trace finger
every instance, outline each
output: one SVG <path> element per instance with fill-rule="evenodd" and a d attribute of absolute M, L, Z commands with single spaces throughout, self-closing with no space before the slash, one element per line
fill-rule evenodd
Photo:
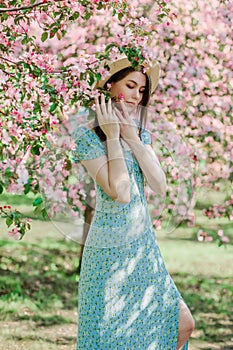
<path fill-rule="evenodd" d="M 95 100 L 96 112 L 98 119 L 100 118 L 102 113 L 101 112 L 99 101 L 98 97 L 97 99 L 96 97 Z"/>
<path fill-rule="evenodd" d="M 118 119 L 123 123 L 125 122 L 125 118 L 123 117 L 121 112 L 119 110 L 115 109 L 114 112 Z"/>
<path fill-rule="evenodd" d="M 109 99 L 107 105 L 108 109 L 107 107 L 108 111 L 108 114 L 111 115 L 112 115 L 112 111 L 113 113 L 112 108 L 112 104 L 111 99 Z"/>
<path fill-rule="evenodd" d="M 101 106 L 102 112 L 105 118 L 107 116 L 106 103 L 104 94 L 101 94 Z"/>
<path fill-rule="evenodd" d="M 123 115 L 125 118 L 129 117 L 127 109 L 125 104 L 123 100 L 120 100 L 120 104 L 123 112 Z"/>

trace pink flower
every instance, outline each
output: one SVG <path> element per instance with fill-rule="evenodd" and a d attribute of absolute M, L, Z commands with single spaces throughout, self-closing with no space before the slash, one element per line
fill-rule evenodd
<path fill-rule="evenodd" d="M 96 98 L 97 98 L 101 95 L 100 94 L 98 90 L 92 90 L 91 93 L 91 97 Z"/>
<path fill-rule="evenodd" d="M 94 198 L 96 193 L 96 191 L 95 190 L 91 190 L 90 193 L 90 197 Z"/>
<path fill-rule="evenodd" d="M 221 241 L 225 243 L 229 243 L 230 241 L 228 237 L 224 236 L 221 238 Z"/>
<path fill-rule="evenodd" d="M 124 95 L 121 93 L 118 94 L 118 99 L 120 100 L 124 100 Z"/>
<path fill-rule="evenodd" d="M 153 225 L 154 223 L 155 228 L 159 230 L 160 228 L 161 230 L 161 220 L 154 220 Z"/>
<path fill-rule="evenodd" d="M 208 236 L 208 234 L 201 229 L 197 232 L 197 239 L 200 241 L 205 241 Z"/>
<path fill-rule="evenodd" d="M 9 236 L 10 236 L 16 240 L 19 240 L 22 236 L 20 232 L 19 233 L 18 228 L 13 228 L 12 230 L 8 232 Z"/>

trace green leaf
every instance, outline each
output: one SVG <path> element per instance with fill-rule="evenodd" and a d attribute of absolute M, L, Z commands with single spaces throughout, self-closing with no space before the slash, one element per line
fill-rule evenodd
<path fill-rule="evenodd" d="M 165 17 L 166 17 L 168 16 L 164 13 L 162 13 L 158 15 L 158 18 L 161 19 Z"/>
<path fill-rule="evenodd" d="M 114 43 L 112 43 L 108 45 L 107 46 L 105 50 L 106 51 L 110 50 L 112 47 L 119 47 Z"/>
<path fill-rule="evenodd" d="M 12 175 L 12 171 L 10 167 L 9 167 L 5 169 L 5 174 L 4 175 L 8 177 L 11 177 Z"/>
<path fill-rule="evenodd" d="M 40 155 L 40 144 L 37 144 L 33 146 L 31 150 L 31 153 L 34 155 Z"/>
<path fill-rule="evenodd" d="M 56 92 L 55 88 L 51 85 L 47 84 L 48 85 L 44 85 L 40 88 L 46 92 L 52 93 L 56 93 Z"/>
<path fill-rule="evenodd" d="M 44 219 L 48 219 L 49 218 L 45 208 L 44 207 L 41 211 L 42 216 Z"/>
<path fill-rule="evenodd" d="M 49 109 L 50 114 L 51 113 L 55 111 L 58 105 L 58 104 L 59 103 L 55 102 L 53 103 L 52 103 Z"/>
<path fill-rule="evenodd" d="M 41 75 L 41 69 L 38 67 L 33 67 L 33 70 L 32 71 L 34 76 L 38 76 Z"/>
<path fill-rule="evenodd" d="M 29 41 L 28 37 L 26 35 L 21 42 L 22 45 L 24 45 L 28 43 Z"/>
<path fill-rule="evenodd" d="M 101 74 L 100 73 L 96 73 L 95 76 L 97 81 L 100 81 L 101 79 Z"/>
<path fill-rule="evenodd" d="M 118 18 L 120 22 L 124 16 L 124 14 L 122 13 L 118 13 Z"/>
<path fill-rule="evenodd" d="M 12 218 L 8 217 L 6 219 L 6 223 L 9 228 L 10 224 L 11 226 L 13 222 Z"/>
<path fill-rule="evenodd" d="M 23 90 L 21 93 L 20 103 L 21 101 L 22 103 L 24 99 L 26 95 L 26 94 Z"/>
<path fill-rule="evenodd" d="M 14 220 L 15 220 L 19 219 L 19 215 L 18 212 L 14 212 L 13 215 Z"/>
<path fill-rule="evenodd" d="M 8 19 L 8 14 L 7 13 L 3 13 L 2 15 L 1 13 L 1 22 L 2 22 Z"/>
<path fill-rule="evenodd" d="M 79 17 L 79 13 L 77 11 L 73 13 L 69 18 L 69 20 L 74 20 L 78 18 Z"/>
<path fill-rule="evenodd" d="M 70 169 L 71 171 L 72 165 L 72 164 L 70 160 L 70 158 L 69 160 L 67 157 L 66 162 L 65 170 L 69 171 Z"/>
<path fill-rule="evenodd" d="M 2 184 L 0 182 L 0 195 L 4 190 L 4 188 Z"/>
<path fill-rule="evenodd" d="M 90 19 L 91 15 L 91 13 L 90 12 L 86 12 L 84 16 L 85 21 L 86 20 Z"/>
<path fill-rule="evenodd" d="M 41 108 L 39 103 L 37 102 L 35 102 L 34 105 L 33 113 L 36 114 L 36 113 L 41 111 Z"/>
<path fill-rule="evenodd" d="M 223 52 L 223 51 L 225 47 L 224 43 L 223 45 L 222 43 L 219 47 L 219 51 Z"/>
<path fill-rule="evenodd" d="M 50 38 L 53 38 L 58 31 L 59 29 L 60 28 L 57 27 L 53 28 L 50 32 Z"/>
<path fill-rule="evenodd" d="M 17 72 L 15 76 L 17 81 L 20 81 L 21 77 L 21 75 L 18 71 L 18 74 Z"/>
<path fill-rule="evenodd" d="M 44 200 L 40 197 L 36 198 L 33 202 L 33 206 L 37 206 L 41 204 L 43 201 Z"/>
<path fill-rule="evenodd" d="M 33 180 L 33 178 L 29 178 L 28 181 L 24 186 L 24 194 L 26 194 L 30 192 L 31 186 L 30 188 L 31 183 Z"/>
<path fill-rule="evenodd" d="M 48 36 L 48 32 L 43 32 L 41 36 L 41 41 L 43 42 L 47 40 Z"/>
<path fill-rule="evenodd" d="M 26 235 L 25 234 L 25 230 L 26 226 L 24 223 L 20 228 L 20 230 L 19 230 L 22 236 Z"/>
<path fill-rule="evenodd" d="M 41 79 L 42 83 L 46 84 L 48 81 L 48 80 L 47 76 L 43 75 L 42 74 Z"/>
<path fill-rule="evenodd" d="M 88 81 L 88 84 L 91 86 L 94 82 L 95 81 L 94 78 L 93 73 L 90 73 L 90 77 Z"/>

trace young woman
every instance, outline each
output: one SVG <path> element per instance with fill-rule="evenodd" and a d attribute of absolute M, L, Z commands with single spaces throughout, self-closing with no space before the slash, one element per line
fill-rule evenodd
<path fill-rule="evenodd" d="M 194 322 L 189 310 L 179 293 L 164 264 L 151 222 L 144 193 L 145 179 L 153 192 L 164 195 L 166 191 L 165 175 L 151 145 L 150 133 L 144 128 L 145 116 L 145 107 L 148 103 L 150 95 L 156 88 L 159 77 L 159 66 L 157 62 L 144 73 L 144 69 L 135 72 L 126 56 L 110 64 L 109 76 L 98 85 L 108 88 L 112 98 L 106 103 L 104 96 L 96 100 L 96 122 L 92 129 L 88 127 L 78 127 L 74 134 L 77 147 L 74 153 L 76 160 L 81 161 L 94 180 L 96 191 L 96 208 L 85 245 L 83 254 L 78 295 L 78 350 L 165 350 L 188 349 L 188 340 L 194 328 Z M 139 123 L 134 119 L 139 113 Z"/>

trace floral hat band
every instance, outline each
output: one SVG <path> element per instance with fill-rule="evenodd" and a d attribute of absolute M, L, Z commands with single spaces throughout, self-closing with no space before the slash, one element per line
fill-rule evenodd
<path fill-rule="evenodd" d="M 111 77 L 112 76 L 119 71 L 128 67 L 132 67 L 132 64 L 125 55 L 122 55 L 119 59 L 113 62 L 107 62 L 109 69 L 108 75 L 102 80 L 99 81 L 96 86 L 97 87 L 103 88 L 105 84 Z M 150 93 L 152 94 L 155 90 L 157 86 L 159 81 L 160 67 L 159 63 L 155 60 L 153 61 L 152 61 L 150 66 L 148 63 L 144 63 L 143 62 L 142 67 L 144 67 L 144 72 L 148 77 L 150 84 Z"/>

